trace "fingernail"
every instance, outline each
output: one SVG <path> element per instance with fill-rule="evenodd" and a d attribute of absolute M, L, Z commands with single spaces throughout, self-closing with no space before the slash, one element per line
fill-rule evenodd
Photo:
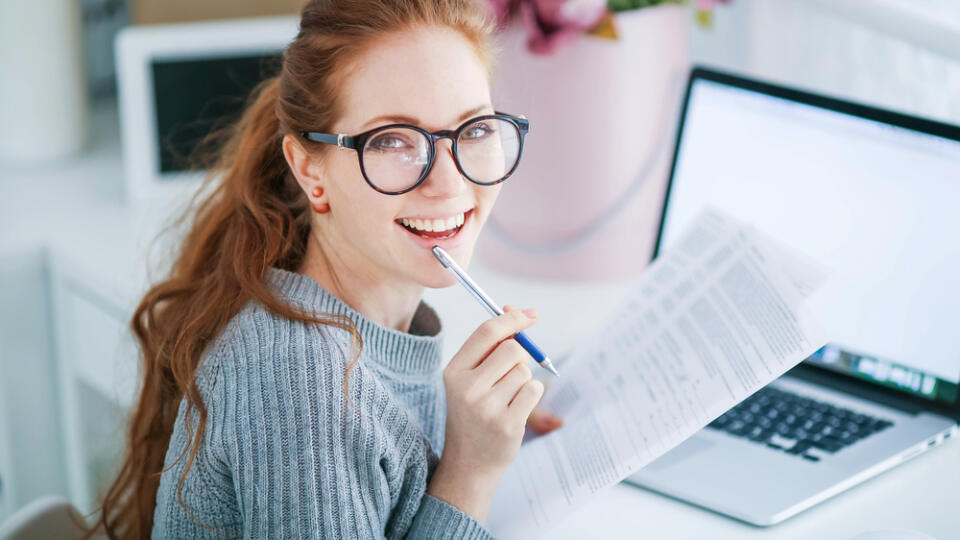
<path fill-rule="evenodd" d="M 563 422 L 561 418 L 549 413 L 545 413 L 539 421 L 541 426 L 545 429 L 554 429 L 560 426 Z"/>
<path fill-rule="evenodd" d="M 537 318 L 537 314 L 535 310 L 533 309 L 527 308 L 529 309 L 523 309 L 522 312 L 530 319 L 535 319 Z"/>

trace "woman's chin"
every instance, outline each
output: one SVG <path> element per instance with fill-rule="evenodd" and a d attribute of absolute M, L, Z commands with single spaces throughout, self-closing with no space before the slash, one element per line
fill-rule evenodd
<path fill-rule="evenodd" d="M 428 288 L 438 289 L 450 287 L 457 284 L 457 280 L 451 272 L 440 266 L 440 272 L 432 271 L 422 277 L 420 284 L 425 287 Z"/>

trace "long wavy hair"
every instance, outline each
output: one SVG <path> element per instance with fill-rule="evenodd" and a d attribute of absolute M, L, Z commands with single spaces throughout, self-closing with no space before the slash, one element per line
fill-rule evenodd
<path fill-rule="evenodd" d="M 180 490 L 198 452 L 208 413 L 194 377 L 206 349 L 247 302 L 254 300 L 276 315 L 304 322 L 334 326 L 351 332 L 356 350 L 351 366 L 359 357 L 362 341 L 350 318 L 305 312 L 274 298 L 265 280 L 270 267 L 296 271 L 304 260 L 312 225 L 310 204 L 285 161 L 281 146 L 283 136 L 307 130 L 329 131 L 340 114 L 338 94 L 349 65 L 380 36 L 421 26 L 441 26 L 455 29 L 471 42 L 484 65 L 492 70 L 492 54 L 488 40 L 493 26 L 486 6 L 473 0 L 310 0 L 302 10 L 298 35 L 284 50 L 280 74 L 263 82 L 254 90 L 240 119 L 224 131 L 204 187 L 182 218 L 189 227 L 172 262 L 169 276 L 151 287 L 137 307 L 130 323 L 142 355 L 142 385 L 128 427 L 125 455 L 117 476 L 105 495 L 98 521 L 91 533 L 102 533 L 112 538 L 146 538 L 150 536 L 161 472 L 180 403 L 184 399 L 189 413 L 188 444 L 178 459 L 188 460 L 178 483 L 178 501 L 186 508 Z M 321 159 L 326 148 L 304 140 L 305 147 Z"/>

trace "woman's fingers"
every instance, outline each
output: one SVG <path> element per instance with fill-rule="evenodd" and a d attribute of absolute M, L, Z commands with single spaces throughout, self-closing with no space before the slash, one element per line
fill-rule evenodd
<path fill-rule="evenodd" d="M 530 308 L 520 310 L 529 318 L 534 319 L 538 318 L 537 317 L 536 310 L 531 308 Z M 513 311 L 516 311 L 516 309 L 508 305 L 503 306 L 503 311 L 506 313 Z"/>
<path fill-rule="evenodd" d="M 511 309 L 502 315 L 486 321 L 474 331 L 451 361 L 451 365 L 456 369 L 472 369 L 481 363 L 501 342 L 533 324 L 536 318 L 531 318 L 522 311 Z"/>
<path fill-rule="evenodd" d="M 515 396 L 508 406 L 508 410 L 512 414 L 518 416 L 523 422 L 527 419 L 542 396 L 544 391 L 544 387 L 542 382 L 535 379 L 531 379 L 524 384 L 517 392 Z"/>
<path fill-rule="evenodd" d="M 532 379 L 532 373 L 526 361 L 520 363 L 516 363 L 503 377 L 496 382 L 492 390 L 492 397 L 497 403 L 501 403 L 504 410 L 515 397 L 520 388 Z"/>
<path fill-rule="evenodd" d="M 527 425 L 535 434 L 542 435 L 548 433 L 562 426 L 564 421 L 560 418 L 548 412 L 543 407 L 536 407 L 531 413 L 527 420 Z"/>
<path fill-rule="evenodd" d="M 495 349 L 478 365 L 474 369 L 477 384 L 483 388 L 493 387 L 499 381 L 518 364 L 527 362 L 531 357 L 515 339 L 508 338 L 497 345 Z"/>

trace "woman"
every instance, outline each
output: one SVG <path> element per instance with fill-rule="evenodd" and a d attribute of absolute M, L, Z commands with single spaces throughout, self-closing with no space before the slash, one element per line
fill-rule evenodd
<path fill-rule="evenodd" d="M 489 94 L 490 28 L 484 9 L 468 0 L 312 1 L 303 9 L 299 34 L 285 51 L 281 75 L 262 84 L 219 159 L 217 188 L 198 206 L 169 278 L 151 289 L 137 309 L 132 324 L 145 358 L 142 389 L 129 432 L 128 452 L 119 475 L 104 500 L 101 524 L 111 536 L 173 538 L 481 538 L 489 536 L 482 525 L 497 483 L 519 449 L 525 425 L 544 389 L 531 375 L 528 355 L 510 336 L 534 323 L 533 310 L 512 310 L 479 326 L 441 373 L 441 335 L 437 315 L 420 300 L 424 287 L 449 287 L 455 281 L 433 258 L 429 246 L 440 245 L 465 266 L 501 186 L 518 162 L 527 121 L 494 112 Z M 559 424 L 545 414 L 530 426 L 541 433 Z"/>

